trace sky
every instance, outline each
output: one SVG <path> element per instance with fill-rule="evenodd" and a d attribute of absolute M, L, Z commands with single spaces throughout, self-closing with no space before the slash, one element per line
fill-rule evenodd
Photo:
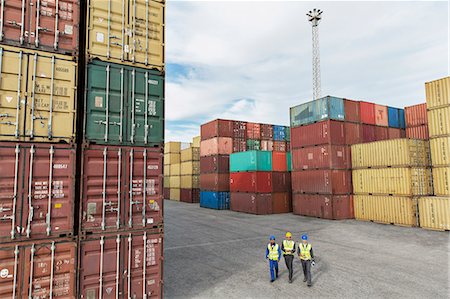
<path fill-rule="evenodd" d="M 311 26 L 305 14 L 314 7 L 325 11 L 319 27 L 320 35 L 321 82 L 323 96 L 330 95 L 357 100 L 364 100 L 397 107 L 402 107 L 425 102 L 424 83 L 449 75 L 449 1 L 392 1 L 388 2 L 344 1 L 321 2 L 265 1 L 181 1 L 167 0 L 166 5 L 166 141 L 177 141 L 188 142 L 200 133 L 200 125 L 213 119 L 220 118 L 285 125 L 289 125 L 289 107 L 312 100 L 312 41 Z"/>

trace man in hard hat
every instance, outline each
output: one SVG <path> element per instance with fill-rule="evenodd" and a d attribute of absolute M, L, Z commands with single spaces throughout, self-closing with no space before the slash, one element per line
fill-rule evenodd
<path fill-rule="evenodd" d="M 303 242 L 299 243 L 298 252 L 298 254 L 302 264 L 304 279 L 303 281 L 306 282 L 308 287 L 311 287 L 311 264 L 313 265 L 315 264 L 314 255 L 313 251 L 312 246 L 308 241 L 308 237 L 305 233 L 301 238 Z"/>
<path fill-rule="evenodd" d="M 269 261 L 271 280 L 273 283 L 275 279 L 278 278 L 278 263 L 280 259 L 281 255 L 281 251 L 279 245 L 275 243 L 275 236 L 271 235 L 273 236 L 270 236 L 270 242 L 267 246 L 266 251 L 266 257 Z"/>
<path fill-rule="evenodd" d="M 281 251 L 282 251 L 289 274 L 289 283 L 292 283 L 293 271 L 293 262 L 295 251 L 295 243 L 292 239 L 292 234 L 289 232 L 286 233 L 286 238 L 282 243 Z"/>

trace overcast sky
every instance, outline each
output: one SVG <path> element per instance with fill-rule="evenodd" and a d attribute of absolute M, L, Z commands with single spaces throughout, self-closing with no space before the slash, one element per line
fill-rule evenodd
<path fill-rule="evenodd" d="M 168 0 L 166 10 L 166 141 L 177 140 L 186 142 L 199 133 L 200 124 L 216 118 L 224 118 L 289 125 L 289 107 L 312 100 L 311 28 L 304 13 L 313 8 L 321 8 L 324 12 L 320 28 L 321 73 L 322 77 L 322 95 L 333 95 L 350 99 L 365 100 L 400 107 L 416 104 L 425 101 L 424 82 L 449 75 L 449 1 L 421 2 L 341 2 L 298 2 L 178 1 Z"/>

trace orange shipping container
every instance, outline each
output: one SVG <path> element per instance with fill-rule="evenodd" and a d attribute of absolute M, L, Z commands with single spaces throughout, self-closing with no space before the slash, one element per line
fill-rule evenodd
<path fill-rule="evenodd" d="M 206 156 L 219 155 L 228 155 L 232 153 L 233 151 L 233 142 L 232 138 L 226 137 L 217 137 L 210 139 L 201 141 L 200 152 L 200 156 L 202 157 Z"/>
<path fill-rule="evenodd" d="M 419 126 L 406 128 L 406 137 L 409 138 L 416 139 L 429 140 L 429 134 L 428 125 L 421 125 Z"/>
<path fill-rule="evenodd" d="M 405 107 L 405 112 L 406 126 L 407 128 L 425 125 L 428 123 L 427 110 L 427 106 L 426 102 L 421 104 L 415 105 L 407 107 Z"/>
<path fill-rule="evenodd" d="M 375 104 L 374 108 L 375 110 L 375 121 L 376 125 L 381 126 L 387 127 L 388 125 L 388 109 L 386 106 L 380 105 Z"/>

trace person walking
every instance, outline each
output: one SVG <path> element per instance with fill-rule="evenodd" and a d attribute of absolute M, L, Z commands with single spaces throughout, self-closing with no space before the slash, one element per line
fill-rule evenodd
<path fill-rule="evenodd" d="M 305 234 L 301 236 L 302 241 L 299 245 L 298 250 L 298 254 L 302 264 L 302 266 L 304 277 L 304 282 L 307 282 L 307 286 L 311 288 L 311 265 L 315 265 L 314 255 L 313 251 L 312 246 L 308 241 L 308 236 Z"/>
<path fill-rule="evenodd" d="M 275 236 L 271 235 L 273 236 L 270 236 L 270 241 L 266 249 L 266 257 L 269 261 L 271 280 L 271 282 L 274 282 L 278 277 L 278 263 L 280 259 L 281 255 L 281 251 L 279 245 L 275 243 Z"/>
<path fill-rule="evenodd" d="M 287 239 L 283 240 L 281 250 L 283 253 L 284 260 L 289 273 L 289 283 L 292 283 L 293 273 L 293 262 L 295 251 L 295 243 L 292 239 L 292 235 L 289 231 L 286 234 L 286 238 Z"/>

